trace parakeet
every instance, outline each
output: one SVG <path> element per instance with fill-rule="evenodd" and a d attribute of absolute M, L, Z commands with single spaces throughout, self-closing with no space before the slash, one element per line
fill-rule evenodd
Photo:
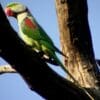
<path fill-rule="evenodd" d="M 19 35 L 22 40 L 35 51 L 40 52 L 41 52 L 50 59 L 52 59 L 60 66 L 61 66 L 62 69 L 76 82 L 76 81 L 73 77 L 68 71 L 62 63 L 58 58 L 56 54 L 56 52 L 62 54 L 63 56 L 63 53 L 56 47 L 51 39 L 46 33 L 43 29 L 37 22 L 36 20 L 31 14 L 27 7 L 22 4 L 18 3 L 11 3 L 7 5 L 5 9 L 5 11 L 6 15 L 14 17 L 17 19 L 19 28 Z"/>

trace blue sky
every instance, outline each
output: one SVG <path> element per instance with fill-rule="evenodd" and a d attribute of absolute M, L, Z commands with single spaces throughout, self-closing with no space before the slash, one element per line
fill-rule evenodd
<path fill-rule="evenodd" d="M 45 30 L 49 35 L 58 48 L 60 48 L 59 37 L 59 31 L 57 23 L 57 19 L 56 14 L 54 0 L 42 0 L 42 3 L 41 0 L 16 0 L 17 1 L 15 2 L 20 2 L 28 6 L 32 13 L 40 24 Z M 44 99 L 34 92 L 30 91 L 30 90 L 22 78 L 17 74 L 5 74 L 0 76 L 0 99 L 3 100 L 21 100 L 19 99 L 28 100 L 44 100 Z M 100 35 L 99 31 L 100 31 L 99 25 L 100 27 L 100 22 L 99 17 L 100 19 L 100 14 L 98 10 L 100 9 L 100 5 L 99 7 L 100 2 L 99 0 L 95 0 L 95 1 L 88 0 L 89 10 L 89 20 L 90 26 L 92 37 L 94 50 L 96 58 L 100 58 L 100 51 L 99 44 L 100 38 L 99 40 Z M 16 31 L 18 31 L 17 21 L 13 18 L 9 18 L 10 21 Z M 9 2 L 16 1 L 14 0 L 0 0 L 0 2 L 4 8 Z M 55 70 L 59 73 L 64 76 L 65 75 L 63 71 L 60 68 L 56 67 L 55 66 Z M 0 60 L 0 65 L 7 63 L 1 59 Z"/>

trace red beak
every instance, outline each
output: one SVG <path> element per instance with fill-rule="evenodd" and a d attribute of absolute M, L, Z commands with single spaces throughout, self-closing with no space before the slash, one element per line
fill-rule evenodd
<path fill-rule="evenodd" d="M 8 16 L 13 16 L 13 11 L 9 8 L 5 8 L 5 14 Z"/>

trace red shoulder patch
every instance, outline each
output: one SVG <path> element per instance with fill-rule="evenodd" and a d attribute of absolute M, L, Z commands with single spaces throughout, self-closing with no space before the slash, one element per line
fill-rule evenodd
<path fill-rule="evenodd" d="M 29 18 L 25 18 L 25 24 L 31 28 L 35 29 L 37 27 Z"/>

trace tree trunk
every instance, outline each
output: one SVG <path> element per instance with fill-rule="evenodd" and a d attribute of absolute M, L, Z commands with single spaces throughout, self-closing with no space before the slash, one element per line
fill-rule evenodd
<path fill-rule="evenodd" d="M 60 33 L 60 39 L 63 53 L 68 57 L 68 59 L 64 58 L 64 63 L 66 67 L 73 76 L 79 83 L 81 86 L 86 88 L 93 89 L 93 91 L 97 90 L 98 91 L 100 87 L 99 86 L 99 76 L 97 76 L 98 72 L 97 67 L 95 60 L 95 59 L 92 46 L 92 42 L 89 28 L 88 21 L 88 14 L 87 1 L 85 0 L 55 0 L 56 4 L 56 8 L 58 20 Z M 69 79 L 71 80 L 70 77 Z"/>

